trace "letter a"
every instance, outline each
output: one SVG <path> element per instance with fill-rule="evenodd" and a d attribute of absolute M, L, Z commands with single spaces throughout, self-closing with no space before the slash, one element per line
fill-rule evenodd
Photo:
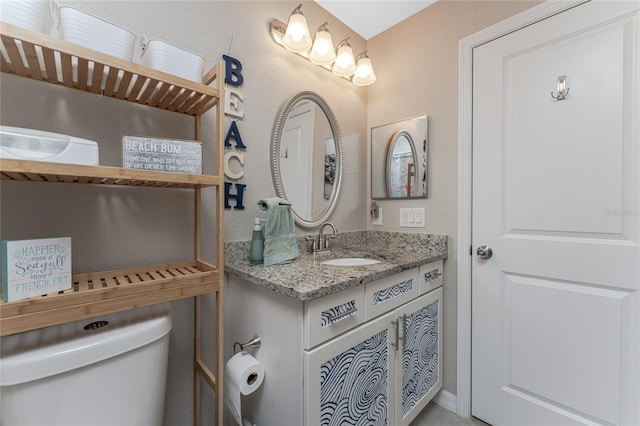
<path fill-rule="evenodd" d="M 246 147 L 243 143 L 240 133 L 235 120 L 232 122 L 230 127 L 225 138 L 225 147 L 230 147 L 231 145 L 230 140 L 233 139 L 236 141 L 236 149 L 246 149 Z"/>

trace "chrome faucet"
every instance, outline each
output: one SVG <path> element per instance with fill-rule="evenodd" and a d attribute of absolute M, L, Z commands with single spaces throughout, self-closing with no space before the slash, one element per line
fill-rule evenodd
<path fill-rule="evenodd" d="M 313 254 L 321 253 L 330 252 L 330 240 L 335 239 L 338 233 L 336 226 L 332 222 L 326 221 L 321 224 L 317 237 L 309 236 L 305 237 L 307 241 L 311 241 L 311 245 L 308 251 Z M 329 226 L 333 229 L 333 234 L 324 236 L 324 227 Z"/>

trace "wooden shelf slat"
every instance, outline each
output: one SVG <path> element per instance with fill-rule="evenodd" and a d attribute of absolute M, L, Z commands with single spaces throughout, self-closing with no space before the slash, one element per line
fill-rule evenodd
<path fill-rule="evenodd" d="M 150 171 L 103 166 L 91 166 L 8 159 L 0 159 L 0 174 L 2 180 L 36 181 L 113 185 L 177 188 L 199 188 L 215 186 L 219 186 L 221 181 L 219 176 Z"/>

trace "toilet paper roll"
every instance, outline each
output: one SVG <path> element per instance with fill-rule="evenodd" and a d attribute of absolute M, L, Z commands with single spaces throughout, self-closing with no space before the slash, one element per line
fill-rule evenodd
<path fill-rule="evenodd" d="M 236 354 L 226 363 L 225 370 L 225 395 L 226 402 L 233 417 L 237 424 L 242 426 L 241 395 L 249 395 L 259 388 L 264 379 L 264 369 L 261 363 L 250 354 L 245 351 Z"/>

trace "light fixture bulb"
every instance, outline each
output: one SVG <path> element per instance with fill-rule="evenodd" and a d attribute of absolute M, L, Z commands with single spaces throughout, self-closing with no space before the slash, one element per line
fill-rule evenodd
<path fill-rule="evenodd" d="M 327 23 L 326 22 L 316 30 L 313 45 L 308 59 L 314 64 L 323 66 L 330 65 L 335 60 L 336 56 L 331 35 L 326 27 Z"/>
<path fill-rule="evenodd" d="M 285 48 L 293 52 L 299 53 L 308 51 L 312 44 L 311 38 L 305 17 L 301 10 L 302 4 L 299 4 L 292 12 L 289 18 L 286 31 L 282 41 Z"/>
<path fill-rule="evenodd" d="M 332 70 L 335 75 L 342 77 L 349 77 L 354 73 L 356 69 L 356 65 L 352 50 L 347 38 L 338 44 L 338 50 L 336 58 Z"/>
<path fill-rule="evenodd" d="M 370 85 L 376 81 L 376 77 L 374 72 L 370 58 L 367 56 L 366 51 L 358 55 L 356 70 L 353 76 L 352 81 L 355 85 L 362 86 Z"/>

